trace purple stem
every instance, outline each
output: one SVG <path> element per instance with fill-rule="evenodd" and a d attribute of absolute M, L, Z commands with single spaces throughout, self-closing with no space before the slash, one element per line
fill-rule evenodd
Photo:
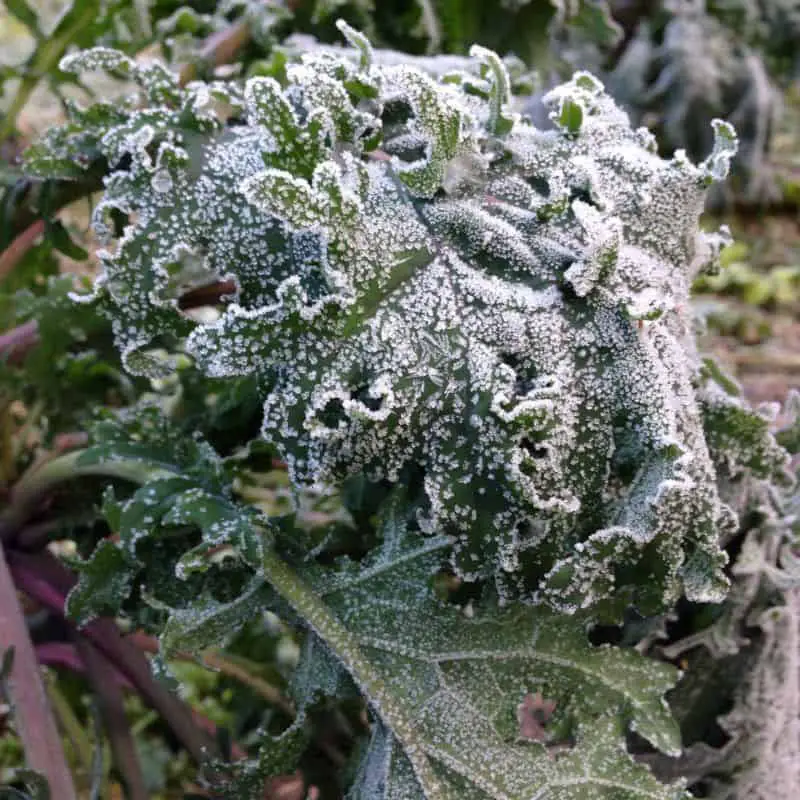
<path fill-rule="evenodd" d="M 104 727 L 110 743 L 114 761 L 125 786 L 127 800 L 148 800 L 148 794 L 138 757 L 134 740 L 125 711 L 123 694 L 117 678 L 119 672 L 85 639 L 75 632 L 76 647 L 85 666 L 88 679 L 97 698 Z"/>
<path fill-rule="evenodd" d="M 49 666 L 56 667 L 63 667 L 78 673 L 82 673 L 85 669 L 84 665 L 77 654 L 74 645 L 63 642 L 43 642 L 35 645 L 35 652 L 39 663 Z"/>
<path fill-rule="evenodd" d="M 82 627 L 79 632 L 87 639 L 127 678 L 148 704 L 162 716 L 183 746 L 197 763 L 202 763 L 217 752 L 213 738 L 198 729 L 187 706 L 153 678 L 147 659 L 137 647 L 123 638 L 113 620 L 106 618 L 96 618 Z M 33 598 L 63 618 L 65 598 L 76 582 L 75 576 L 49 552 L 23 553 L 13 551 L 9 555 L 11 570 L 17 585 Z"/>
<path fill-rule="evenodd" d="M 0 334 L 0 359 L 7 357 L 12 363 L 17 363 L 23 360 L 28 351 L 39 342 L 38 321 L 30 320 L 3 334 Z"/>
<path fill-rule="evenodd" d="M 80 674 L 86 673 L 87 669 L 85 664 L 78 652 L 75 645 L 65 642 L 43 642 L 35 646 L 36 655 L 40 663 L 50 666 L 65 668 Z M 113 680 L 117 686 L 129 690 L 133 688 L 129 680 L 117 670 L 113 671 Z"/>
<path fill-rule="evenodd" d="M 3 648 L 10 646 L 14 648 L 13 666 L 6 682 L 13 706 L 15 722 L 23 744 L 28 765 L 34 770 L 43 774 L 49 785 L 51 797 L 67 800 L 76 800 L 77 796 L 43 681 L 40 669 L 11 574 L 2 547 L 0 547 L 0 630 L 3 635 Z"/>
<path fill-rule="evenodd" d="M 63 528 L 63 521 L 56 519 L 51 519 L 29 524 L 20 530 L 14 541 L 14 547 L 26 551 L 38 550 L 45 546 L 54 533 Z"/>

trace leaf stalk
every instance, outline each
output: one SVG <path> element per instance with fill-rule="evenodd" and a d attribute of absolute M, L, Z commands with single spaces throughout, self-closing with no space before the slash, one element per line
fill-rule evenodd
<path fill-rule="evenodd" d="M 14 648 L 14 659 L 6 685 L 14 710 L 16 726 L 25 750 L 26 760 L 32 769 L 44 775 L 48 782 L 52 797 L 67 800 L 78 800 L 36 656 L 16 590 L 2 547 L 0 547 L 0 628 L 3 632 L 5 641 Z"/>

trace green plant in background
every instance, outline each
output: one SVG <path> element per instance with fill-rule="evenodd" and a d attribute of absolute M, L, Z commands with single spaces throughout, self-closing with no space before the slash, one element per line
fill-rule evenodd
<path fill-rule="evenodd" d="M 749 250 L 746 245 L 738 243 L 724 252 L 721 260 L 723 268 L 717 275 L 705 276 L 695 284 L 695 291 L 729 294 L 739 298 L 749 305 L 757 307 L 794 307 L 800 297 L 800 265 L 775 266 L 768 270 L 758 269 L 748 261 Z"/>
<path fill-rule="evenodd" d="M 175 682 L 169 658 L 224 646 L 262 612 L 278 616 L 303 639 L 288 705 L 253 734 L 249 760 L 205 763 L 203 782 L 215 796 L 260 797 L 266 779 L 300 769 L 330 797 L 677 798 L 704 782 L 711 791 L 779 791 L 796 767 L 790 737 L 794 675 L 783 632 L 795 625 L 796 562 L 789 454 L 798 444 L 792 416 L 748 409 L 731 380 L 695 352 L 688 307 L 690 283 L 713 265 L 726 236 L 700 232 L 697 222 L 709 184 L 724 177 L 738 144 L 731 126 L 715 120 L 713 152 L 697 167 L 682 155 L 663 161 L 650 134 L 634 129 L 597 80 L 583 72 L 545 97 L 552 127 L 541 131 L 515 113 L 506 66 L 493 52 L 475 47 L 472 66 L 434 78 L 414 67 L 382 65 L 363 36 L 341 24 L 357 58 L 310 52 L 272 77 L 182 84 L 168 70 L 102 47 L 66 59 L 64 71 L 105 70 L 139 87 L 129 100 L 80 108 L 29 151 L 25 169 L 49 181 L 81 180 L 79 153 L 98 152 L 107 172 L 93 224 L 107 246 L 93 294 L 78 297 L 80 310 L 107 318 L 131 381 L 151 381 L 149 393 L 91 429 L 89 448 L 54 459 L 22 482 L 4 519 L 12 551 L 23 525 L 35 523 L 42 498 L 78 479 L 90 508 L 97 476 L 115 485 L 102 496 L 102 517 L 77 531 L 82 555 L 65 610 L 78 622 L 109 614 L 160 638 L 157 673 Z M 335 718 L 344 748 L 333 755 L 324 731 Z M 369 712 L 368 732 L 351 715 L 364 702 Z M 772 703 L 788 712 L 779 719 L 754 712 Z M 717 738 L 716 718 L 722 715 L 728 741 Z"/>

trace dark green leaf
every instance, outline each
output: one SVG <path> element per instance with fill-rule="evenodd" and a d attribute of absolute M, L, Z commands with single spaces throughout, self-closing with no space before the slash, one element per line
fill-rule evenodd
<path fill-rule="evenodd" d="M 88 257 L 88 252 L 73 241 L 63 224 L 60 220 L 48 220 L 46 227 L 46 234 L 48 239 L 54 248 L 65 255 L 77 261 L 85 261 Z"/>
<path fill-rule="evenodd" d="M 79 574 L 78 583 L 69 594 L 66 605 L 66 611 L 69 617 L 79 624 L 83 624 L 95 617 L 103 615 L 116 615 L 131 592 L 132 581 L 141 567 L 120 547 L 110 540 L 103 540 L 97 546 L 87 561 L 73 563 Z"/>

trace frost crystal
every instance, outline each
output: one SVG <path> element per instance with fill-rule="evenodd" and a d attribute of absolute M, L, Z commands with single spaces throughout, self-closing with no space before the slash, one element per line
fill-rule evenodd
<path fill-rule="evenodd" d="M 698 391 L 701 365 L 693 350 L 686 308 L 691 280 L 714 256 L 714 238 L 697 230 L 706 185 L 724 175 L 737 143 L 730 127 L 715 123 L 716 146 L 707 161 L 696 167 L 682 153 L 663 161 L 645 130 L 635 130 L 593 76 L 581 72 L 545 98 L 556 127 L 543 132 L 511 111 L 504 65 L 492 52 L 475 49 L 484 69 L 436 80 L 411 67 L 374 65 L 367 43 L 359 39 L 360 65 L 328 55 L 308 55 L 289 69 L 286 87 L 267 77 L 249 80 L 244 90 L 196 83 L 182 90 L 168 74 L 93 50 L 67 66 L 123 69 L 142 87 L 143 103 L 77 112 L 114 167 L 95 221 L 116 246 L 103 255 L 104 273 L 96 288 L 131 371 L 154 372 L 148 348 L 187 336 L 187 348 L 208 376 L 258 375 L 265 389 L 263 435 L 278 447 L 295 484 L 337 483 L 355 473 L 419 486 L 417 523 L 423 531 L 451 537 L 453 566 L 464 579 L 493 579 L 503 598 L 518 596 L 568 611 L 592 607 L 612 616 L 631 601 L 649 613 L 672 603 L 684 591 L 694 601 L 720 601 L 727 588 L 720 540 L 736 521 L 718 495 Z M 235 296 L 216 322 L 203 324 L 180 312 L 178 300 L 185 290 L 217 279 L 233 280 Z M 74 128 L 66 127 L 36 154 L 41 172 L 63 168 Z"/>

